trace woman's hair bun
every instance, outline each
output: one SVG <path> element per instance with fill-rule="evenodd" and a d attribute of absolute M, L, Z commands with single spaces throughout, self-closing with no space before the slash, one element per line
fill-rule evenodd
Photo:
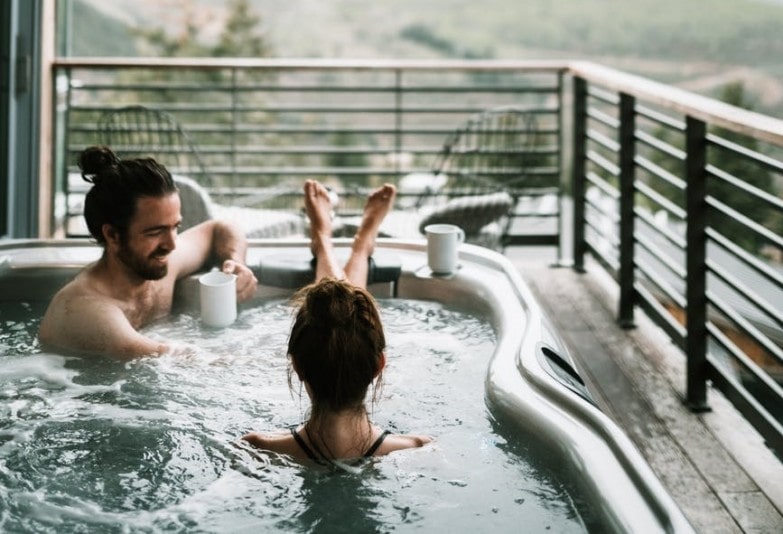
<path fill-rule="evenodd" d="M 326 279 L 320 284 L 312 286 L 306 294 L 306 303 L 312 317 L 318 318 L 319 322 L 333 326 L 351 324 L 355 310 L 355 304 L 353 294 L 345 284 L 335 280 Z"/>
<path fill-rule="evenodd" d="M 85 149 L 80 155 L 78 164 L 82 172 L 82 177 L 87 181 L 95 184 L 101 175 L 106 171 L 119 165 L 120 160 L 114 152 L 109 147 L 103 146 L 92 146 Z"/>

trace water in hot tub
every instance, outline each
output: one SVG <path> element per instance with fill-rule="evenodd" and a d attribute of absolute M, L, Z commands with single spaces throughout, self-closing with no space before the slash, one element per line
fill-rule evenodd
<path fill-rule="evenodd" d="M 490 324 L 470 314 L 425 301 L 381 299 L 381 309 L 387 335 L 387 365 L 379 401 L 368 404 L 373 421 L 392 431 L 431 434 L 437 439 L 431 445 L 378 458 L 354 470 L 338 470 L 299 463 L 285 457 L 255 452 L 237 441 L 247 431 L 287 428 L 305 418 L 309 402 L 294 380 L 293 394 L 287 382 L 285 348 L 292 317 L 290 307 L 277 300 L 242 310 L 236 323 L 221 331 L 203 329 L 195 315 L 182 314 L 145 330 L 149 335 L 191 344 L 191 354 L 120 362 L 104 358 L 70 358 L 40 351 L 35 336 L 43 303 L 3 305 L 0 318 L 0 532 L 403 532 L 412 530 L 448 532 L 583 532 L 587 524 L 566 484 L 532 455 L 523 441 L 495 424 L 484 402 L 484 372 L 495 340 Z"/>

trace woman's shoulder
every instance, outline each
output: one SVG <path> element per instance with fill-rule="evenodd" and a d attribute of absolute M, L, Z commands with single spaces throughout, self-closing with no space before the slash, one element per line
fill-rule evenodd
<path fill-rule="evenodd" d="M 379 454 L 387 454 L 395 451 L 413 448 L 420 448 L 432 442 L 434 438 L 426 435 L 410 434 L 388 434 L 379 448 Z"/>
<path fill-rule="evenodd" d="M 257 448 L 296 456 L 298 449 L 294 438 L 290 430 L 279 430 L 281 431 L 263 432 L 249 432 L 240 438 Z"/>

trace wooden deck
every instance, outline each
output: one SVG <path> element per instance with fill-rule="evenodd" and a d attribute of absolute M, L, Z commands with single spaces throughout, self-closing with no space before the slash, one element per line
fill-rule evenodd
<path fill-rule="evenodd" d="M 588 261 L 586 273 L 580 274 L 567 267 L 557 267 L 554 249 L 508 248 L 506 254 L 515 264 L 573 352 L 581 373 L 595 395 L 598 403 L 629 435 L 698 532 L 713 533 L 736 532 L 783 533 L 783 462 L 765 446 L 761 437 L 718 391 L 710 389 L 708 395 L 711 411 L 699 414 L 690 412 L 682 402 L 685 380 L 683 355 L 643 313 L 636 311 L 636 328 L 624 330 L 614 320 L 617 298 L 617 286 L 598 265 Z"/>

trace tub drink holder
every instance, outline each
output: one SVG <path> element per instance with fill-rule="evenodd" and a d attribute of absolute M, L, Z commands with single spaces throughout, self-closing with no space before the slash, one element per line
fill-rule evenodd
<path fill-rule="evenodd" d="M 255 270 L 259 281 L 265 285 L 279 288 L 298 289 L 313 282 L 315 278 L 315 260 L 308 249 L 300 251 L 289 251 L 266 255 L 259 261 Z M 400 260 L 397 255 L 376 251 L 368 261 L 368 276 L 367 285 L 379 283 L 389 283 L 396 284 L 400 277 L 402 269 Z"/>

